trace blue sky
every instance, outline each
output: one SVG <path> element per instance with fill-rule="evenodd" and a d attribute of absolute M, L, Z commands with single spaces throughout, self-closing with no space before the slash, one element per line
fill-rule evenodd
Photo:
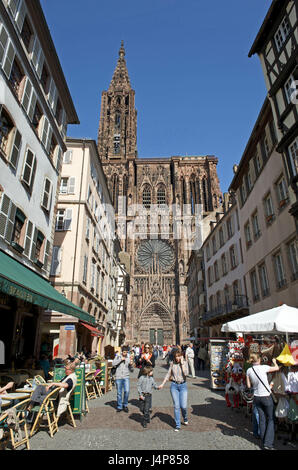
<path fill-rule="evenodd" d="M 81 124 L 68 127 L 68 135 L 72 137 L 84 137 L 96 140 L 100 113 L 101 92 L 108 89 L 117 61 L 121 40 L 124 40 L 127 66 L 132 86 L 136 93 L 136 107 L 138 111 L 138 157 L 168 157 L 172 155 L 215 155 L 219 158 L 218 171 L 222 192 L 227 191 L 233 176 L 232 165 L 239 162 L 266 95 L 265 84 L 258 56 L 248 57 L 248 53 L 272 0 L 183 0 L 83 0 L 41 0 L 42 5 Z"/>

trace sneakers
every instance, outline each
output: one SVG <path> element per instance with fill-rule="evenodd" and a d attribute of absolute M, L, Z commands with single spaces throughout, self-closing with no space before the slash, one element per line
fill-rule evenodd
<path fill-rule="evenodd" d="M 186 425 L 186 426 L 190 423 L 187 421 L 188 420 L 184 421 L 184 425 Z"/>
<path fill-rule="evenodd" d="M 143 428 L 147 428 L 147 422 L 144 421 L 142 424 Z"/>
<path fill-rule="evenodd" d="M 118 413 L 122 411 L 122 409 L 117 408 L 116 410 Z"/>
<path fill-rule="evenodd" d="M 129 409 L 128 411 L 128 407 L 124 407 L 123 410 L 125 413 L 128 413 Z"/>
<path fill-rule="evenodd" d="M 177 432 L 181 431 L 179 430 L 181 429 L 176 427 L 174 431 Z"/>

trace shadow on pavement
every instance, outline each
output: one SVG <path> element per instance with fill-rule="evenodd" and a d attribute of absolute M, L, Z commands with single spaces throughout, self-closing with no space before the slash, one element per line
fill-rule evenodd
<path fill-rule="evenodd" d="M 113 400 L 114 401 L 110 401 L 103 404 L 106 406 L 110 406 L 116 409 L 117 407 L 117 401 Z"/>
<path fill-rule="evenodd" d="M 176 426 L 175 421 L 171 415 L 164 413 L 160 412 L 156 412 L 152 417 L 151 419 L 153 419 L 156 417 L 160 419 L 160 421 L 161 421 L 167 424 L 172 427 L 174 427 Z"/>

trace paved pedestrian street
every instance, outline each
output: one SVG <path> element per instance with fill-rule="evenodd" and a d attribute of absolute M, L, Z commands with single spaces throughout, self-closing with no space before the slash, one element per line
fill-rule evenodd
<path fill-rule="evenodd" d="M 227 408 L 223 392 L 214 391 L 209 388 L 209 375 L 207 371 L 200 371 L 196 379 L 188 379 L 188 402 L 189 426 L 182 426 L 179 433 L 174 432 L 175 426 L 173 408 L 170 392 L 169 381 L 161 391 L 153 391 L 153 406 L 152 419 L 147 429 L 143 429 L 137 390 L 137 379 L 138 369 L 131 374 L 131 381 L 129 401 L 129 413 L 116 413 L 116 387 L 104 396 L 88 402 L 90 411 L 82 420 L 76 420 L 77 426 L 76 430 L 67 424 L 62 424 L 52 440 L 46 431 L 42 430 L 30 439 L 30 445 L 33 450 L 43 449 L 48 450 L 152 450 L 164 451 L 169 450 L 255 450 L 259 449 L 258 441 L 253 437 L 250 418 L 246 418 L 244 410 L 237 411 Z M 159 386 L 167 370 L 165 361 L 158 359 L 154 372 L 155 380 Z M 276 448 L 289 450 L 295 448 L 289 445 L 284 446 L 282 441 L 277 441 Z"/>

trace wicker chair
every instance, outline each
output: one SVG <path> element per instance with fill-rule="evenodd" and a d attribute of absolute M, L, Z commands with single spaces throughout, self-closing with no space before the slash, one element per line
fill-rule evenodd
<path fill-rule="evenodd" d="M 38 430 L 41 425 L 41 421 L 45 416 L 47 420 L 47 427 L 49 428 L 49 432 L 51 437 L 58 431 L 58 421 L 56 416 L 55 405 L 54 403 L 58 396 L 60 388 L 55 386 L 55 389 L 48 394 L 41 405 L 37 405 L 32 408 L 32 412 L 37 413 L 37 415 L 35 419 L 31 429 L 30 436 L 32 436 Z"/>
<path fill-rule="evenodd" d="M 2 428 L 4 432 L 3 445 L 5 449 L 10 440 L 12 447 L 14 450 L 21 446 L 25 444 L 28 450 L 30 450 L 29 435 L 27 427 L 25 411 L 31 399 L 26 399 L 15 405 L 5 412 L 0 418 L 0 429 Z M 16 429 L 16 426 L 9 424 L 8 420 L 11 410 L 15 410 L 16 414 L 16 418 L 18 422 L 18 429 Z M 24 437 L 22 437 L 22 432 L 24 432 Z M 0 449 L 1 447 L 1 440 L 0 442 Z"/>

